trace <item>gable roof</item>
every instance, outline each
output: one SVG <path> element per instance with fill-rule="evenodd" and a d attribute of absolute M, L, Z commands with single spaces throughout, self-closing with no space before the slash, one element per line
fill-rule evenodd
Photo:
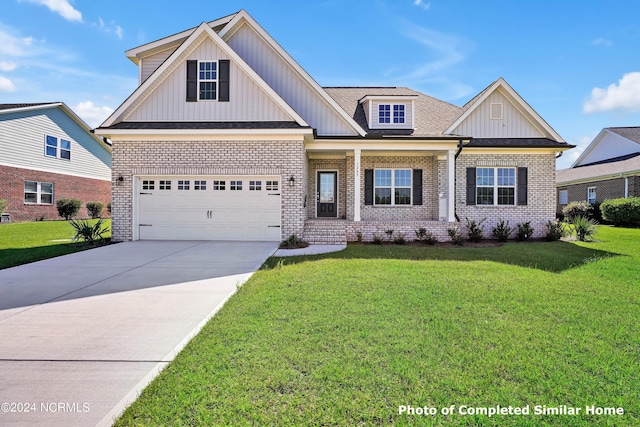
<path fill-rule="evenodd" d="M 404 87 L 327 87 L 323 88 L 349 116 L 350 115 L 367 134 L 388 135 L 404 135 L 416 137 L 443 136 L 443 132 L 454 117 L 458 115 L 460 108 L 456 106 L 414 90 Z M 388 96 L 397 98 L 410 97 L 415 101 L 415 121 L 413 130 L 398 129 L 394 130 L 370 129 L 367 120 L 361 100 L 368 96 L 373 97 Z"/>
<path fill-rule="evenodd" d="M 582 166 L 568 168 L 556 171 L 556 185 L 565 185 L 571 183 L 595 181 L 605 179 L 617 178 L 626 175 L 640 175 L 640 152 Z"/>
<path fill-rule="evenodd" d="M 51 102 L 47 103 L 40 103 L 0 104 L 0 115 L 18 112 L 22 112 L 53 108 L 59 108 L 66 114 L 79 126 L 97 142 L 108 151 L 111 152 L 111 144 L 104 138 L 95 134 L 87 123 L 82 120 L 78 115 L 63 102 Z"/>
<path fill-rule="evenodd" d="M 107 128 L 125 119 L 132 112 L 143 103 L 146 98 L 174 71 L 181 65 L 184 58 L 199 45 L 200 39 L 209 38 L 252 80 L 272 99 L 284 112 L 301 126 L 308 126 L 304 119 L 294 110 L 252 69 L 215 33 L 207 23 L 203 22 L 167 59 L 164 63 L 149 76 L 105 121 L 99 128 Z"/>
<path fill-rule="evenodd" d="M 558 142 L 565 142 L 562 138 L 523 98 L 501 77 L 500 77 L 477 95 L 461 108 L 459 116 L 455 118 L 449 126 L 444 132 L 446 134 L 452 134 L 459 125 L 468 117 L 496 90 L 503 90 L 511 99 L 515 104 L 513 105 L 526 117 L 527 117 L 536 128 L 540 129 L 541 133 L 545 134 L 546 138 L 552 139 Z"/>
<path fill-rule="evenodd" d="M 611 127 L 607 128 L 603 128 L 593 140 L 574 162 L 571 167 L 572 168 L 589 165 L 587 164 L 581 164 L 591 155 L 607 136 L 614 134 L 625 139 L 626 141 L 628 154 L 638 151 L 640 153 L 640 127 Z M 632 147 L 637 144 L 637 148 Z M 593 164 L 595 162 L 589 162 L 589 164 Z"/>
<path fill-rule="evenodd" d="M 630 140 L 640 144 L 640 127 L 609 127 L 608 130 Z"/>

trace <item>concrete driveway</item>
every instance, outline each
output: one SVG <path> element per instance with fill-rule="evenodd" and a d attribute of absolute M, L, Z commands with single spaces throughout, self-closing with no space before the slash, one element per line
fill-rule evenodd
<path fill-rule="evenodd" d="M 117 244 L 0 271 L 0 425 L 87 426 L 109 424 L 139 393 L 237 289 L 277 248 L 277 243 L 255 242 L 140 241 Z"/>

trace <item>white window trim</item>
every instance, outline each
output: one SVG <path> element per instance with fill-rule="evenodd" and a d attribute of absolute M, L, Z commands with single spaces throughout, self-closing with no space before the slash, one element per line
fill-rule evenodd
<path fill-rule="evenodd" d="M 61 159 L 61 160 L 70 161 L 71 159 L 71 147 L 72 143 L 71 139 L 67 139 L 45 134 L 44 137 L 44 153 L 45 157 Z M 53 138 L 56 142 L 55 149 L 57 154 L 53 155 L 47 154 L 47 149 L 49 146 L 47 143 L 48 138 Z M 69 149 L 62 149 L 62 141 L 69 141 Z M 69 151 L 69 158 L 62 157 L 62 151 Z"/>
<path fill-rule="evenodd" d="M 587 197 L 586 201 L 591 204 L 594 204 L 596 201 L 596 196 L 597 198 L 596 191 L 596 187 L 594 186 L 587 188 Z M 593 194 L 593 201 L 594 202 L 590 201 L 590 195 L 591 191 Z"/>
<path fill-rule="evenodd" d="M 375 206 L 388 207 L 393 206 L 406 207 L 413 206 L 413 170 L 410 168 L 374 168 L 373 185 L 373 205 Z M 391 188 L 391 204 L 380 204 L 376 203 L 376 196 L 375 198 L 377 188 Z M 387 170 L 391 171 L 391 186 L 376 186 L 376 178 L 375 180 L 376 171 L 381 171 L 383 170 Z M 409 186 L 396 186 L 395 179 L 395 170 L 409 171 L 410 175 L 410 182 Z M 395 204 L 395 188 L 409 188 L 409 204 Z"/>
<path fill-rule="evenodd" d="M 42 182 L 29 180 L 25 180 L 24 183 L 30 182 L 34 182 L 37 184 L 36 191 L 36 203 L 31 202 L 27 202 L 24 197 L 27 192 L 25 188 L 23 188 L 23 201 L 25 205 L 53 205 L 54 203 L 55 186 L 54 183 Z M 42 203 L 42 184 L 46 184 L 51 185 L 51 203 Z M 48 192 L 44 194 L 49 194 Z"/>
<path fill-rule="evenodd" d="M 198 60 L 197 69 L 197 96 L 198 102 L 217 101 L 218 97 L 218 91 L 219 87 L 218 82 L 219 65 L 217 60 Z M 216 63 L 216 79 L 200 79 L 200 63 Z M 200 94 L 201 96 L 200 83 L 202 82 L 212 82 L 216 84 L 216 94 L 215 98 L 211 99 L 201 99 Z"/>
<path fill-rule="evenodd" d="M 509 206 L 517 206 L 517 179 L 518 179 L 516 167 L 494 166 L 480 166 L 476 168 L 476 174 L 478 169 L 493 169 L 494 175 L 493 181 L 493 185 L 490 186 L 486 185 L 478 185 L 476 180 L 476 206 L 498 206 L 502 207 Z M 498 185 L 498 169 L 510 169 L 514 171 L 514 186 Z M 498 204 L 498 188 L 514 188 L 514 204 Z M 493 204 L 482 204 L 478 203 L 478 188 L 493 188 Z"/>
<path fill-rule="evenodd" d="M 377 120 L 377 124 L 381 126 L 388 125 L 396 126 L 403 125 L 407 125 L 407 108 L 406 104 L 402 103 L 378 103 Z M 394 110 L 396 106 L 403 106 L 403 122 L 394 122 Z M 389 122 L 380 122 L 380 109 L 384 106 L 389 106 Z"/>

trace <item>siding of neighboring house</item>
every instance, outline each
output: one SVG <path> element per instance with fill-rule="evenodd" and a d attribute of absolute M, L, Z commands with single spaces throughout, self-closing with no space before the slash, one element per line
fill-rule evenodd
<path fill-rule="evenodd" d="M 12 222 L 60 219 L 55 204 L 57 200 L 64 198 L 75 198 L 81 200 L 83 204 L 78 217 L 88 217 L 85 207 L 87 202 L 102 202 L 105 206 L 102 216 L 108 216 L 106 205 L 111 199 L 111 182 L 107 181 L 66 175 L 23 168 L 17 168 L 6 166 L 0 166 L 0 199 L 7 199 L 7 212 Z M 33 181 L 54 184 L 53 204 L 26 204 L 24 195 L 25 181 Z"/>
<path fill-rule="evenodd" d="M 263 39 L 249 26 L 245 24 L 240 27 L 227 41 L 231 48 L 254 70 L 290 105 L 306 120 L 309 125 L 317 130 L 318 135 L 353 135 L 357 134 L 347 123 L 306 81 Z"/>
<path fill-rule="evenodd" d="M 456 212 L 460 219 L 462 229 L 466 223 L 466 218 L 478 221 L 486 218 L 484 232 L 486 237 L 490 237 L 492 229 L 500 219 L 509 220 L 510 226 L 514 227 L 518 223 L 530 221 L 534 231 L 534 237 L 543 237 L 545 233 L 545 225 L 547 221 L 554 218 L 556 209 L 555 182 L 554 178 L 555 170 L 555 157 L 554 153 L 546 154 L 509 154 L 497 155 L 464 153 L 464 149 L 456 163 Z M 528 167 L 528 202 L 526 206 L 467 206 L 466 201 L 466 171 L 467 167 Z"/>
<path fill-rule="evenodd" d="M 561 213 L 566 204 L 560 204 L 559 196 L 559 192 L 563 190 L 568 190 L 568 203 L 575 201 L 587 201 L 587 189 L 591 187 L 596 187 L 596 203 L 602 203 L 605 199 L 625 198 L 625 178 L 616 178 L 610 179 L 570 185 L 559 185 L 557 188 L 557 214 Z M 628 178 L 628 193 L 629 197 L 640 197 L 640 176 L 632 176 Z"/>
<path fill-rule="evenodd" d="M 87 178 L 109 180 L 111 176 L 111 156 L 107 149 L 101 146 L 83 129 L 62 110 L 55 108 L 7 113 L 0 115 L 0 165 L 21 167 L 63 174 L 68 174 Z M 49 157 L 45 155 L 45 134 L 71 141 L 71 160 Z"/>
<path fill-rule="evenodd" d="M 544 134 L 534 126 L 531 121 L 527 119 L 524 113 L 514 107 L 509 98 L 498 90 L 493 93 L 455 129 L 453 133 L 461 135 L 472 135 L 476 138 L 535 138 L 544 137 Z M 491 119 L 490 114 L 491 104 L 501 103 L 503 111 L 503 119 Z"/>
<path fill-rule="evenodd" d="M 298 141 L 291 140 L 281 141 L 193 141 L 183 142 L 130 141 L 124 142 L 114 141 L 113 148 L 114 167 L 113 174 L 115 180 L 121 175 L 124 179 L 122 185 L 113 187 L 113 241 L 128 241 L 133 239 L 134 234 L 132 229 L 134 206 L 133 180 L 135 176 L 145 175 L 281 175 L 282 230 L 281 235 L 285 237 L 294 234 L 301 236 L 306 215 L 304 205 L 304 165 L 306 156 L 302 139 Z M 295 184 L 292 188 L 286 183 L 290 176 L 294 176 Z"/>

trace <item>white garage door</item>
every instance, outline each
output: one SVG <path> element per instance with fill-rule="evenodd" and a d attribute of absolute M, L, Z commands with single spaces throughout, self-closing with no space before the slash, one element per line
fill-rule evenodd
<path fill-rule="evenodd" d="M 137 178 L 137 222 L 139 240 L 165 239 L 170 240 L 238 240 L 279 241 L 281 212 L 280 201 L 280 178 L 275 176 L 149 176 Z"/>

